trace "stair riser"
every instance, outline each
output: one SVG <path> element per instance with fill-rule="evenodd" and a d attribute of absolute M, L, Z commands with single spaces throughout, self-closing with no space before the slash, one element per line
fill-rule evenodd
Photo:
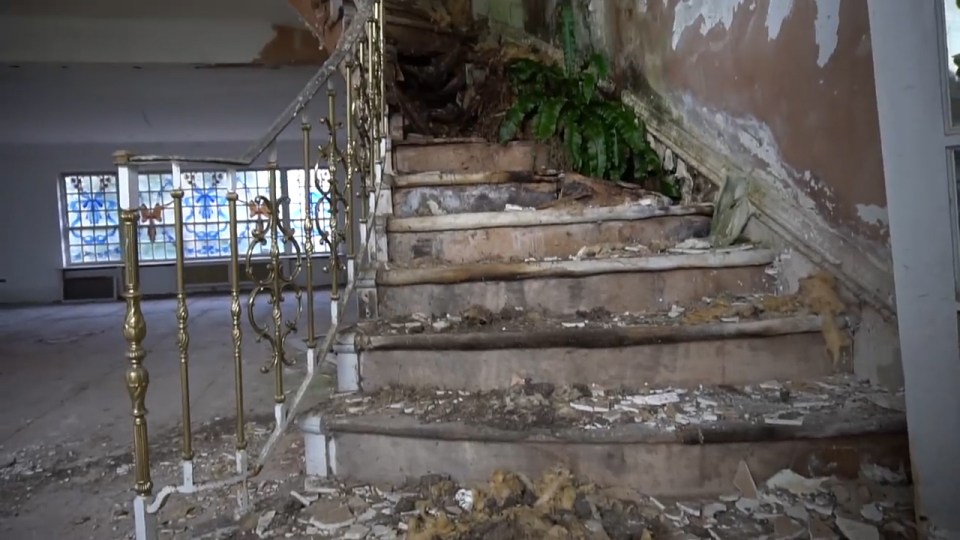
<path fill-rule="evenodd" d="M 393 148 L 395 170 L 401 174 L 406 174 L 436 171 L 466 173 L 492 171 L 528 171 L 548 166 L 548 151 L 544 146 L 526 142 L 519 142 L 506 145 L 499 145 L 487 143 L 461 143 L 426 145 L 400 145 Z"/>
<path fill-rule="evenodd" d="M 687 303 L 722 294 L 774 293 L 775 281 L 765 273 L 763 266 L 708 269 L 683 269 L 654 272 L 634 272 L 612 273 L 572 278 L 538 278 L 509 281 L 487 281 L 446 284 L 431 284 L 378 287 L 380 315 L 387 318 L 419 313 L 441 316 L 460 313 L 473 306 L 481 306 L 497 313 L 506 307 L 542 310 L 546 315 L 569 315 L 581 310 L 604 308 L 613 313 L 669 310 L 673 303 Z"/>
<path fill-rule="evenodd" d="M 443 214 L 451 214 L 503 211 L 508 204 L 524 207 L 537 207 L 557 199 L 556 183 L 551 182 L 531 182 L 527 183 L 511 183 L 480 185 L 440 186 L 427 186 L 407 188 L 393 188 L 394 217 L 407 217 L 435 215 L 428 201 L 433 201 Z"/>
<path fill-rule="evenodd" d="M 496 469 L 517 472 L 535 478 L 559 464 L 566 465 L 575 474 L 602 486 L 631 488 L 643 493 L 658 496 L 718 495 L 735 491 L 732 484 L 739 462 L 744 459 L 758 484 L 780 470 L 790 468 L 808 475 L 833 475 L 850 478 L 857 476 L 861 462 L 882 464 L 895 470 L 908 459 L 906 435 L 879 435 L 856 437 L 835 437 L 787 441 L 696 445 L 670 444 L 600 444 L 472 441 L 335 432 L 335 470 L 339 478 L 365 483 L 402 483 L 408 479 L 435 473 L 450 474 L 455 481 L 463 483 L 485 482 Z"/>
<path fill-rule="evenodd" d="M 704 216 L 670 216 L 659 218 L 629 221 L 614 221 L 520 227 L 504 227 L 481 229 L 388 234 L 389 251 L 392 262 L 409 263 L 421 258 L 454 264 L 463 264 L 497 260 L 523 260 L 528 258 L 567 257 L 575 255 L 584 247 L 604 243 L 640 244 L 649 245 L 653 242 L 672 243 L 695 236 L 704 236 L 709 233 L 710 219 Z"/>
<path fill-rule="evenodd" d="M 798 380 L 829 375 L 835 371 L 819 332 L 778 336 L 712 340 L 612 348 L 548 348 L 475 351 L 423 350 L 365 351 L 361 353 L 362 389 L 367 392 L 389 385 L 483 391 L 509 387 L 519 376 L 560 386 L 592 383 L 607 388 L 650 385 L 695 386 L 709 380 L 710 384 L 753 384 L 775 379 Z"/>

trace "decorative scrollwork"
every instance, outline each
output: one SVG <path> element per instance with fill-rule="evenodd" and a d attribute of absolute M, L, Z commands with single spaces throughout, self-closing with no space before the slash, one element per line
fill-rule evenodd
<path fill-rule="evenodd" d="M 345 125 L 336 118 L 337 93 L 332 83 L 328 85 L 328 105 L 326 117 L 320 119 L 319 123 L 327 132 L 326 142 L 318 146 L 319 158 L 314 167 L 314 181 L 316 190 L 320 193 L 320 199 L 311 210 L 316 217 L 317 234 L 321 241 L 327 248 L 330 259 L 324 270 L 331 277 L 331 303 L 338 302 L 340 297 L 340 274 L 345 268 L 342 249 L 348 234 L 352 229 L 352 223 L 341 218 L 352 203 L 351 198 L 340 185 L 351 183 L 346 181 L 346 175 L 351 173 L 353 166 L 349 164 L 350 153 L 338 143 L 338 135 Z M 329 220 L 322 219 L 325 205 L 329 210 Z M 328 225 L 324 227 L 325 220 Z"/>
<path fill-rule="evenodd" d="M 279 197 L 277 190 L 277 164 L 271 160 L 270 167 L 269 196 L 257 196 L 253 202 L 267 217 L 266 225 L 261 218 L 251 233 L 245 259 L 247 275 L 255 284 L 248 300 L 248 319 L 258 342 L 267 341 L 271 351 L 271 359 L 259 369 L 264 375 L 275 369 L 276 382 L 274 399 L 278 404 L 285 400 L 283 388 L 283 366 L 294 366 L 295 359 L 286 355 L 285 346 L 288 336 L 296 331 L 303 307 L 302 288 L 295 282 L 303 267 L 303 253 L 292 228 L 284 224 L 281 213 L 288 203 L 288 197 Z M 270 245 L 266 275 L 258 277 L 254 264 L 258 251 L 266 245 Z M 272 307 L 272 317 L 269 323 L 258 323 L 256 309 L 260 298 L 265 298 L 268 305 Z M 295 312 L 292 317 L 285 317 L 282 306 L 284 293 L 293 294 L 295 302 Z M 284 273 L 284 256 L 281 245 L 293 252 L 287 256 L 293 265 L 288 275 Z"/>

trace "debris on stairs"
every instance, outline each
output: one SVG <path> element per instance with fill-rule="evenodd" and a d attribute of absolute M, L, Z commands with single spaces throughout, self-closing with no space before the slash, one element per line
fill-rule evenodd
<path fill-rule="evenodd" d="M 666 149 L 663 173 L 684 179 L 681 203 L 635 184 L 601 181 L 559 169 L 553 147 L 528 141 L 494 144 L 475 111 L 496 111 L 504 98 L 460 83 L 475 77 L 503 88 L 495 68 L 510 51 L 478 68 L 471 53 L 447 50 L 416 66 L 401 66 L 403 92 L 413 91 L 429 75 L 451 86 L 394 135 L 389 194 L 374 223 L 378 237 L 376 267 L 363 277 L 370 316 L 342 333 L 338 345 L 348 349 L 359 391 L 340 395 L 309 412 L 304 431 L 313 448 L 323 449 L 322 467 L 308 459 L 308 487 L 344 481 L 359 483 L 373 499 L 359 514 L 344 508 L 355 483 L 327 487 L 304 511 L 319 504 L 337 511 L 321 524 L 301 522 L 308 534 L 420 538 L 863 538 L 913 535 L 908 482 L 908 453 L 902 396 L 867 384 L 852 373 L 851 336 L 858 322 L 827 274 L 808 274 L 794 294 L 783 294 L 779 252 L 742 238 L 751 213 L 747 178 L 730 178 L 720 191 L 697 183 L 698 174 Z"/>
<path fill-rule="evenodd" d="M 912 496 L 901 475 L 893 484 L 870 473 L 851 480 L 833 476 L 805 477 L 785 468 L 766 482 L 755 484 L 748 467 L 741 462 L 742 471 L 752 487 L 746 490 L 731 483 L 720 497 L 654 497 L 629 488 L 607 488 L 587 482 L 564 467 L 552 467 L 535 477 L 507 470 L 496 470 L 486 480 L 462 485 L 441 474 L 429 474 L 392 486 L 325 481 L 311 484 L 308 490 L 291 490 L 286 500 L 282 493 L 246 522 L 250 528 L 284 514 L 282 522 L 260 533 L 261 538 L 300 537 L 385 540 L 522 539 L 632 539 L 651 540 L 671 538 L 801 538 L 822 539 L 917 538 L 912 521 Z M 896 472 L 884 469 L 881 475 L 897 477 Z"/>

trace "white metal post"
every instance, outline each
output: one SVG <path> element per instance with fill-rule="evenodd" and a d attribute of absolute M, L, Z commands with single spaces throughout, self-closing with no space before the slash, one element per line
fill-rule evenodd
<path fill-rule="evenodd" d="M 868 6 L 890 230 L 900 345 L 904 375 L 908 426 L 918 522 L 921 536 L 935 537 L 933 531 L 940 528 L 948 538 L 960 538 L 960 514 L 957 510 L 960 481 L 960 353 L 954 257 L 954 228 L 951 204 L 957 186 L 951 174 L 952 148 L 960 148 L 960 133 L 945 129 L 944 77 L 949 65 L 940 42 L 944 0 L 913 2 L 870 0 Z"/>

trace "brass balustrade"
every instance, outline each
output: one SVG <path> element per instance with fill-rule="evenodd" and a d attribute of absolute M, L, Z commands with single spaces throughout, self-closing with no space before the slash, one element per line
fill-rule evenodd
<path fill-rule="evenodd" d="M 371 262 L 372 221 L 385 163 L 387 114 L 383 78 L 384 0 L 356 0 L 356 11 L 335 52 L 275 122 L 265 136 L 238 158 L 135 155 L 123 151 L 115 154 L 121 188 L 121 223 L 125 310 L 123 334 L 127 344 L 126 385 L 130 395 L 134 424 L 135 518 L 137 539 L 156 537 L 154 517 L 170 496 L 239 484 L 245 498 L 247 481 L 262 471 L 313 377 L 315 365 L 325 360 L 341 324 L 345 306 L 355 298 L 357 272 Z M 235 476 L 193 482 L 194 445 L 191 420 L 190 381 L 190 322 L 185 274 L 185 191 L 180 166 L 198 164 L 223 168 L 230 185 L 226 195 L 229 233 L 230 329 L 235 396 L 237 470 Z M 180 454 L 184 466 L 181 484 L 166 486 L 154 496 L 145 401 L 149 382 L 144 344 L 147 326 L 141 307 L 138 171 L 139 165 L 168 164 L 173 176 L 172 204 L 175 257 L 177 341 L 181 388 L 181 421 Z M 248 464 L 244 413 L 242 291 L 244 281 L 252 285 L 246 304 L 247 325 L 256 341 L 266 342 L 270 355 L 259 371 L 266 374 L 273 371 L 276 426 L 255 460 Z M 300 117 L 303 142 L 303 188 L 301 193 L 279 193 L 278 168 L 276 137 L 295 119 Z M 251 200 L 242 201 L 237 189 L 236 168 L 248 166 L 269 149 L 269 190 Z M 327 259 L 323 269 L 331 278 L 331 327 L 320 342 L 315 324 L 315 258 L 322 255 Z M 285 388 L 284 367 L 295 363 L 284 347 L 291 335 L 304 327 L 309 363 L 306 377 L 291 395 Z M 327 135 L 316 148 L 311 143 L 312 124 L 303 111 L 325 83 L 327 112 L 318 121 Z M 258 217 L 243 254 L 239 232 L 241 204 Z M 303 220 L 291 220 L 290 202 L 302 196 Z M 346 83 L 345 96 L 338 93 L 331 79 L 341 75 Z M 260 305 L 269 305 L 270 318 L 258 319 Z M 341 98 L 346 104 L 346 116 L 339 119 L 336 110 Z M 303 236 L 299 241 L 294 228 L 303 225 Z M 329 210 L 329 220 L 320 216 L 326 206 Z M 311 191 L 319 192 L 319 200 L 314 202 Z M 150 239 L 156 233 L 150 220 Z M 337 138 L 343 133 L 345 145 Z"/>

